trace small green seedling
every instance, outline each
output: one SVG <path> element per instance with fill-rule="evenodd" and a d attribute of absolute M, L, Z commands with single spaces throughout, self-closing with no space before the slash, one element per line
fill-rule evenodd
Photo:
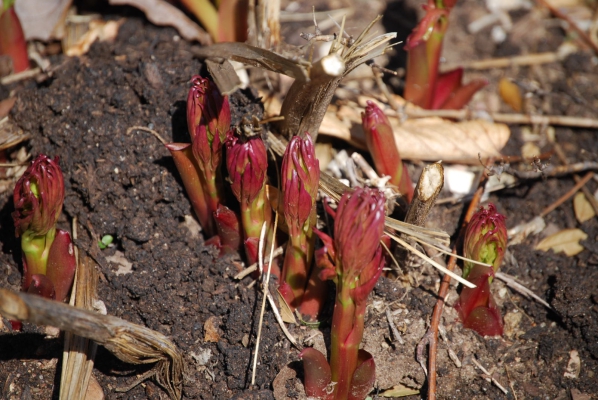
<path fill-rule="evenodd" d="M 99 248 L 102 250 L 107 249 L 105 248 L 111 247 L 113 246 L 113 242 L 114 240 L 113 236 L 109 235 L 104 235 L 98 243 Z"/>

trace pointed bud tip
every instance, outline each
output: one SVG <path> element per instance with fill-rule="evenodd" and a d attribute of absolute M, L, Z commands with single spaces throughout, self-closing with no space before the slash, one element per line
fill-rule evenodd
<path fill-rule="evenodd" d="M 36 235 L 44 235 L 54 227 L 61 211 L 64 199 L 64 178 L 58 163 L 58 156 L 53 160 L 41 153 L 31 164 L 20 179 L 18 180 L 13 193 L 13 197 L 15 208 L 13 215 L 17 236 L 29 231 Z"/>

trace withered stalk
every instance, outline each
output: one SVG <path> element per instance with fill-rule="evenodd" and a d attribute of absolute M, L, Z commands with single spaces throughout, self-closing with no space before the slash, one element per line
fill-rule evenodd
<path fill-rule="evenodd" d="M 444 184 L 444 169 L 441 163 L 434 163 L 424 168 L 421 174 L 415 189 L 413 199 L 410 205 L 405 218 L 405 222 L 417 226 L 423 227 L 430 211 L 434 205 L 436 200 L 442 189 Z"/>
<path fill-rule="evenodd" d="M 145 364 L 156 363 L 153 374 L 157 383 L 165 389 L 171 399 L 181 399 L 184 365 L 182 356 L 176 346 L 165 336 L 158 332 L 113 316 L 102 315 L 91 311 L 81 309 L 37 296 L 24 293 L 18 293 L 5 289 L 0 289 L 0 314 L 9 319 L 24 321 L 39 325 L 49 325 L 85 338 L 91 339 L 103 346 L 124 362 L 135 364 Z"/>
<path fill-rule="evenodd" d="M 314 64 L 300 59 L 284 57 L 268 50 L 241 43 L 221 43 L 206 47 L 196 47 L 192 49 L 194 55 L 200 58 L 220 61 L 233 60 L 248 65 L 287 75 L 295 79 L 282 105 L 281 114 L 285 119 L 280 125 L 280 133 L 287 138 L 300 133 L 309 132 L 314 142 L 327 108 L 337 88 L 344 77 L 361 64 L 384 53 L 388 47 L 387 43 L 397 36 L 395 32 L 380 35 L 368 40 L 366 37 L 372 28 L 382 17 L 378 15 L 355 40 L 344 40 L 344 17 L 340 30 L 333 43 L 328 54 Z M 233 86 L 224 83 L 219 89 L 227 91 Z"/>

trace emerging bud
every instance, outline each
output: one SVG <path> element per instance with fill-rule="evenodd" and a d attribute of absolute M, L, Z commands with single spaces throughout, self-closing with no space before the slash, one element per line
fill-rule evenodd
<path fill-rule="evenodd" d="M 319 179 L 320 174 L 319 163 L 316 157 L 313 143 L 309 134 L 305 134 L 305 140 L 298 136 L 294 136 L 289 143 L 283 157 L 282 166 L 282 174 L 283 210 L 290 234 L 293 235 L 293 229 L 297 230 L 303 227 L 312 213 L 312 209 L 315 202 L 318 189 Z"/>
<path fill-rule="evenodd" d="M 425 16 L 417 25 L 412 32 L 407 38 L 405 46 L 405 51 L 410 51 L 422 44 L 428 41 L 433 34 L 438 33 L 444 34 L 446 27 L 445 27 L 450 10 L 451 7 L 445 8 L 436 7 L 434 0 L 429 0 L 427 5 L 423 5 L 422 7 L 426 12 Z"/>
<path fill-rule="evenodd" d="M 411 180 L 401 159 L 396 144 L 393 131 L 390 122 L 382 110 L 373 101 L 367 101 L 367 105 L 364 113 L 362 113 L 362 123 L 366 138 L 367 147 L 374 161 L 375 167 L 379 174 L 383 175 L 387 175 L 391 177 L 390 183 L 396 186 L 401 194 L 406 197 L 407 202 L 411 202 L 414 190 Z"/>
<path fill-rule="evenodd" d="M 225 254 L 237 252 L 240 250 L 241 240 L 241 234 L 239 222 L 237 215 L 227 207 L 219 203 L 217 210 L 213 213 L 220 242 L 220 248 L 221 254 Z"/>
<path fill-rule="evenodd" d="M 44 155 L 39 155 L 26 171 L 16 184 L 13 196 L 14 200 L 15 210 L 12 215 L 14 220 L 17 237 L 26 233 L 38 236 L 46 235 L 49 231 L 53 229 L 60 214 L 64 198 L 64 184 L 62 172 L 58 164 L 58 157 L 53 160 Z"/>
<path fill-rule="evenodd" d="M 492 265 L 495 273 L 497 271 L 504 257 L 507 241 L 507 233 L 504 216 L 496 211 L 496 207 L 490 202 L 487 209 L 481 208 L 472 218 L 467 227 L 464 242 L 464 253 L 465 257 L 478 261 Z M 463 277 L 467 278 L 474 264 L 466 261 L 463 272 Z"/>
<path fill-rule="evenodd" d="M 46 298 L 54 300 L 55 298 L 55 291 L 54 286 L 51 280 L 46 276 L 42 274 L 36 274 L 31 277 L 31 281 L 29 287 L 28 285 L 27 293 L 37 295 Z"/>
<path fill-rule="evenodd" d="M 243 140 L 235 136 L 230 136 L 227 142 L 227 166 L 231 183 L 231 188 L 234 194 L 240 202 L 248 204 L 252 202 L 264 188 L 266 173 L 268 165 L 266 148 L 261 137 L 256 136 Z"/>
<path fill-rule="evenodd" d="M 507 234 L 505 223 L 505 217 L 497 212 L 494 204 L 489 204 L 487 209 L 482 208 L 473 216 L 466 229 L 464 245 L 464 255 L 468 258 L 491 265 L 492 268 L 466 261 L 463 270 L 463 277 L 474 284 L 476 288 L 463 288 L 459 298 L 455 306 L 465 327 L 476 331 L 482 335 L 501 335 L 503 331 L 502 318 L 490 291 L 490 284 L 495 273 L 499 268 L 506 250 Z"/>
<path fill-rule="evenodd" d="M 187 103 L 187 119 L 188 127 L 192 142 L 195 142 L 198 132 L 198 128 L 203 125 L 207 132 L 207 140 L 211 145 L 216 135 L 219 139 L 218 143 L 223 143 L 226 139 L 227 134 L 230 128 L 231 118 L 230 105 L 228 100 L 228 96 L 222 96 L 215 84 L 207 78 L 202 78 L 199 74 L 192 77 L 192 86 L 189 92 Z"/>
<path fill-rule="evenodd" d="M 288 229 L 289 239 L 287 243 L 282 274 L 285 283 L 281 284 L 280 291 L 286 301 L 293 310 L 301 305 L 310 273 L 314 242 L 313 229 L 315 222 L 315 204 L 318 188 L 320 171 L 313 144 L 310 135 L 306 134 L 304 139 L 298 136 L 293 137 L 289 143 L 283 157 L 281 178 L 282 194 L 282 212 Z M 312 308 L 307 318 L 315 318 L 316 311 Z M 318 309 L 320 303 L 315 302 Z"/>
<path fill-rule="evenodd" d="M 385 198 L 379 190 L 357 189 L 352 194 L 344 194 L 338 205 L 334 227 L 334 241 L 338 260 L 336 272 L 349 282 L 360 276 L 365 267 L 374 259 L 384 228 L 385 208 Z"/>

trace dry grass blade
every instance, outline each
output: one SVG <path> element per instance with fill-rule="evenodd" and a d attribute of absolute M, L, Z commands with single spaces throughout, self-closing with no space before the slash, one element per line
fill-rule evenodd
<path fill-rule="evenodd" d="M 263 290 L 264 288 L 264 296 L 262 300 L 256 345 L 254 356 L 252 372 L 252 385 L 255 385 L 255 378 L 261 333 L 263 322 L 263 318 L 265 310 L 265 301 L 268 300 L 273 310 L 275 317 L 280 325 L 281 328 L 287 337 L 294 346 L 298 347 L 296 340 L 288 330 L 285 325 L 273 299 L 269 290 L 269 284 L 271 273 L 271 265 L 275 254 L 274 243 L 273 239 L 269 257 L 268 268 L 264 279 L 263 270 L 264 264 L 263 255 L 264 251 L 263 247 L 265 240 L 266 223 L 264 223 L 261 231 L 259 245 L 258 260 L 260 272 L 262 272 L 262 277 L 264 281 Z M 276 214 L 273 232 L 277 231 L 279 214 L 277 212 Z"/>
<path fill-rule="evenodd" d="M 397 236 L 387 232 L 390 238 L 397 242 L 400 245 L 414 254 L 418 256 L 425 261 L 426 261 L 439 270 L 443 273 L 447 275 L 461 283 L 465 286 L 472 288 L 477 287 L 475 285 L 443 266 L 415 248 Z"/>
<path fill-rule="evenodd" d="M 263 318 L 265 310 L 266 298 L 265 293 L 262 299 L 262 303 L 260 313 L 260 317 L 258 325 L 258 330 L 252 370 L 252 375 L 251 384 L 254 385 L 256 372 L 257 362 L 259 352 L 259 348 L 261 336 L 261 332 L 263 323 Z M 266 231 L 266 222 L 264 222 L 262 226 L 259 240 L 258 255 L 259 269 L 261 274 L 263 274 L 263 269 L 264 263 L 263 256 Z M 266 289 L 269 280 L 270 274 L 270 263 L 269 265 L 266 280 Z M 272 246 L 274 246 L 274 239 L 272 242 Z"/>
<path fill-rule="evenodd" d="M 17 293 L 4 289 L 0 289 L 0 314 L 10 319 L 25 321 L 39 325 L 50 325 L 85 338 L 91 339 L 103 346 L 124 362 L 135 364 L 145 364 L 156 363 L 152 374 L 158 384 L 166 390 L 171 399 L 181 399 L 184 365 L 182 356 L 177 348 L 167 337 L 160 333 L 139 325 L 131 323 L 116 317 L 103 315 L 39 297 L 23 293 Z"/>
<path fill-rule="evenodd" d="M 60 387 L 60 400 L 85 400 L 93 368 L 97 345 L 94 341 L 74 334 L 70 332 L 65 332 L 63 357 Z M 93 262 L 89 257 L 79 258 L 78 249 L 75 245 L 75 255 L 77 262 L 77 269 L 69 305 L 88 310 L 93 310 L 93 304 L 96 299 L 97 276 Z M 77 240 L 76 220 L 73 220 L 73 238 Z"/>
<path fill-rule="evenodd" d="M 543 299 L 537 295 L 531 290 L 525 286 L 516 281 L 515 277 L 502 272 L 496 272 L 495 277 L 500 280 L 506 283 L 507 286 L 523 295 L 528 298 L 534 299 L 535 300 L 549 309 L 554 311 L 554 309 Z"/>

